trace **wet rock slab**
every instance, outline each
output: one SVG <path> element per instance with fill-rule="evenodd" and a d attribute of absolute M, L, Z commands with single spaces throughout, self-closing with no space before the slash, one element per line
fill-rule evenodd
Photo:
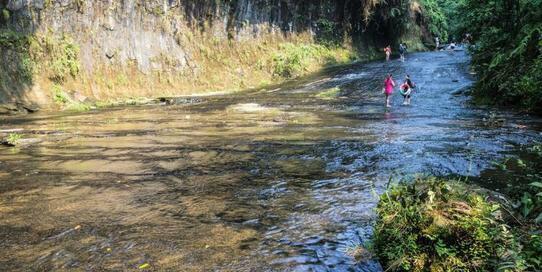
<path fill-rule="evenodd" d="M 32 113 L 36 112 L 40 109 L 39 106 L 30 104 L 26 104 L 17 102 L 18 103 L 0 103 L 0 115 L 8 115 L 21 114 Z"/>

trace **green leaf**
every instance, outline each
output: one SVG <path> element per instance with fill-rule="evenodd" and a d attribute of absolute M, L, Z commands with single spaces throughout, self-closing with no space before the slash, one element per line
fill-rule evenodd
<path fill-rule="evenodd" d="M 141 265 L 140 264 L 139 269 L 145 269 L 150 267 L 150 264 L 146 263 L 145 263 Z"/>
<path fill-rule="evenodd" d="M 528 185 L 535 187 L 542 188 L 542 182 L 533 182 Z"/>

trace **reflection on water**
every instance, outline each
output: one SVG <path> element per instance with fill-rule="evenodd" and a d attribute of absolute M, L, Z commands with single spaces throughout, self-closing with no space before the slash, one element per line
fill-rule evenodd
<path fill-rule="evenodd" d="M 510 113 L 498 113 L 508 121 L 500 126 L 486 126 L 482 120 L 489 112 L 468 106 L 465 97 L 451 95 L 456 90 L 471 82 L 463 70 L 468 58 L 459 51 L 454 56 L 446 53 L 413 54 L 407 63 L 374 63 L 348 67 L 342 71 L 301 80 L 271 91 L 266 90 L 225 97 L 206 97 L 193 104 L 120 108 L 95 112 L 27 115 L 2 119 L 0 130 L 21 129 L 26 138 L 38 139 L 16 148 L 0 147 L 0 237 L 2 241 L 0 267 L 3 271 L 26 270 L 136 270 L 141 266 L 156 270 L 199 271 L 381 271 L 379 264 L 372 259 L 356 260 L 350 254 L 353 248 L 369 240 L 374 216 L 373 209 L 390 176 L 411 175 L 417 173 L 477 175 L 513 147 L 540 138 L 540 120 L 523 118 Z M 408 72 L 421 88 L 414 95 L 413 106 L 401 107 L 401 97 L 394 97 L 394 107 L 386 111 L 380 92 L 382 77 L 388 71 L 400 76 Z M 343 98 L 321 100 L 315 94 L 333 87 L 339 87 Z"/>

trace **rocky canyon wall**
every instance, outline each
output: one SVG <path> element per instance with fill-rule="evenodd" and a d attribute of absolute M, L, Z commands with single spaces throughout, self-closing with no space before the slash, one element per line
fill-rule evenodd
<path fill-rule="evenodd" d="M 0 0 L 1 19 L 0 47 L 3 62 L 0 66 L 0 102 L 19 101 L 44 105 L 56 100 L 56 96 L 75 94 L 99 100 L 115 99 L 121 97 L 172 95 L 207 91 L 243 89 L 278 82 L 281 78 L 297 76 L 312 70 L 308 68 L 295 68 L 302 71 L 282 71 L 280 65 L 290 65 L 289 55 L 305 51 L 315 53 L 306 60 L 317 67 L 335 63 L 347 62 L 355 58 L 372 58 L 379 47 L 399 39 L 390 29 L 400 27 L 371 22 L 366 8 L 371 7 L 371 14 L 386 14 L 388 7 L 360 0 L 314 1 L 292 0 Z M 326 60 L 318 59 L 321 54 Z"/>

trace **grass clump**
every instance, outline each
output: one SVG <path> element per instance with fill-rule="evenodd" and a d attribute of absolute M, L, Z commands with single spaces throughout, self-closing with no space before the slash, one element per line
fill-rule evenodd
<path fill-rule="evenodd" d="M 22 135 L 18 133 L 10 133 L 6 139 L 7 144 L 10 145 L 14 146 L 22 139 Z"/>
<path fill-rule="evenodd" d="M 63 89 L 60 85 L 54 84 L 51 90 L 51 92 L 52 98 L 55 103 L 60 106 L 65 110 L 74 111 L 87 111 L 91 109 L 91 106 L 85 103 L 77 102 L 79 101 L 74 101 Z"/>
<path fill-rule="evenodd" d="M 61 105 L 71 102 L 71 99 L 67 93 L 65 93 L 61 86 L 57 85 L 53 85 L 52 90 L 52 97 L 54 102 Z"/>
<path fill-rule="evenodd" d="M 420 179 L 410 183 L 402 183 L 393 187 L 382 196 L 377 208 L 378 220 L 375 227 L 374 250 L 388 271 L 524 271 L 530 268 L 525 258 L 519 238 L 503 220 L 502 211 L 500 204 L 487 201 L 481 194 L 467 189 L 466 185 L 456 182 L 448 182 L 434 178 Z"/>

